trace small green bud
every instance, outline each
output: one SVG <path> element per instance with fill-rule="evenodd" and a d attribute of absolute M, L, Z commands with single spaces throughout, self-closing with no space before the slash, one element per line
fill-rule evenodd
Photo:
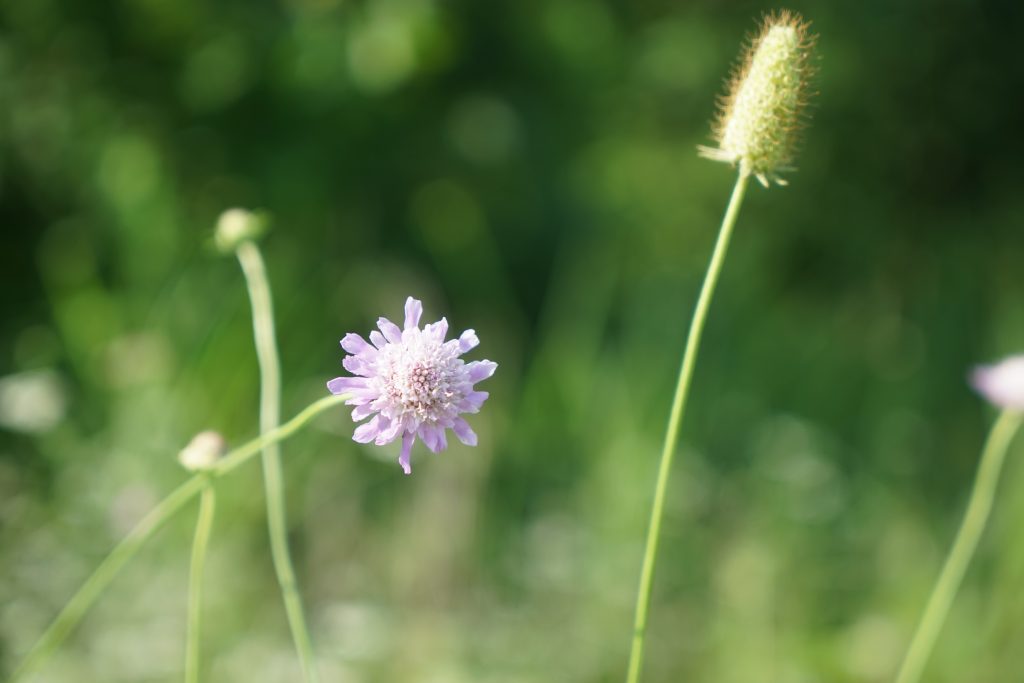
<path fill-rule="evenodd" d="M 224 253 L 229 254 L 234 252 L 242 242 L 255 240 L 265 231 L 269 223 L 268 217 L 263 212 L 254 212 L 239 208 L 233 208 L 223 212 L 219 218 L 215 231 L 214 240 L 217 249 Z"/>
<path fill-rule="evenodd" d="M 766 17 L 762 29 L 745 53 L 741 66 L 731 79 L 727 96 L 721 100 L 719 115 L 713 128 L 718 148 L 699 147 L 700 154 L 706 158 L 740 165 L 741 172 L 754 175 L 766 188 L 771 180 L 783 186 L 787 183 L 777 174 L 790 169 L 807 97 L 808 80 L 811 74 L 809 59 L 814 40 L 807 32 L 808 26 L 798 15 L 784 12 Z"/>

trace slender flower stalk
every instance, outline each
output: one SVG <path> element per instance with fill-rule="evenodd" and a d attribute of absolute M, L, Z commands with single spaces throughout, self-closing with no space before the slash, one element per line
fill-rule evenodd
<path fill-rule="evenodd" d="M 263 449 L 262 459 L 271 552 L 291 631 L 306 683 L 314 683 L 318 680 L 311 641 L 288 547 L 284 488 L 279 446 L 274 442 Z M 238 245 L 236 253 L 244 273 L 251 301 L 255 341 L 261 378 L 260 405 L 260 429 L 265 433 L 276 429 L 279 423 L 280 405 L 280 367 L 275 336 L 271 294 L 264 264 L 257 246 L 250 240 L 244 240 Z"/>
<path fill-rule="evenodd" d="M 1021 422 L 1021 414 L 1006 410 L 998 418 L 992 428 L 983 451 L 965 515 L 903 662 L 896 678 L 896 683 L 916 683 L 919 679 L 973 556 L 990 514 L 1007 449 Z"/>
<path fill-rule="evenodd" d="M 669 476 L 708 311 L 750 177 L 755 177 L 767 188 L 772 180 L 781 185 L 787 184 L 777 174 L 788 169 L 794 151 L 795 135 L 806 98 L 809 53 L 813 40 L 808 37 L 806 24 L 796 15 L 784 12 L 766 17 L 761 33 L 753 41 L 730 84 L 728 94 L 720 103 L 719 117 L 714 127 L 718 148 L 699 147 L 701 156 L 738 166 L 739 171 L 691 321 L 660 459 L 637 596 L 631 648 L 626 683 L 637 683 L 640 678 L 656 560 Z"/>
<path fill-rule="evenodd" d="M 201 495 L 200 504 L 192 550 L 190 566 L 187 631 L 185 665 L 185 683 L 199 683 L 201 628 L 202 581 L 207 551 L 215 514 L 216 496 L 214 487 L 207 476 Z"/>
<path fill-rule="evenodd" d="M 285 424 L 246 443 L 230 452 L 207 469 L 194 475 L 173 491 L 142 519 L 108 555 L 67 603 L 14 671 L 8 683 L 17 683 L 39 668 L 49 658 L 81 620 L 92 605 L 108 586 L 120 570 L 163 525 L 200 493 L 209 481 L 226 475 L 259 454 L 266 445 L 280 442 L 302 429 L 317 415 L 344 402 L 350 395 L 343 394 L 323 398 L 311 404 Z"/>
<path fill-rule="evenodd" d="M 740 170 L 717 240 L 692 319 L 671 409 L 659 466 L 647 536 L 636 605 L 632 643 L 626 681 L 636 683 L 640 678 L 656 556 L 657 555 L 668 481 L 673 457 L 678 445 L 678 437 L 702 335 L 709 308 L 749 179 L 749 174 Z"/>
<path fill-rule="evenodd" d="M 980 394 L 1003 411 L 994 423 L 985 444 L 964 517 L 896 678 L 896 683 L 917 683 L 929 657 L 967 570 L 989 518 L 1008 447 L 1024 419 L 1024 356 L 1015 356 L 991 366 L 978 367 L 972 374 L 971 383 Z"/>

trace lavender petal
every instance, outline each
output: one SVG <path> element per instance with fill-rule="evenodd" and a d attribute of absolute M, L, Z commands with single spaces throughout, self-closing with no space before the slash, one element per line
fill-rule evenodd
<path fill-rule="evenodd" d="M 368 443 L 376 438 L 378 433 L 380 420 L 379 416 L 375 416 L 372 420 L 356 428 L 353 435 L 353 440 L 360 443 Z"/>
<path fill-rule="evenodd" d="M 340 342 L 341 347 L 347 352 L 351 354 L 360 354 L 368 351 L 376 354 L 376 350 L 360 335 L 355 333 L 348 333 Z"/>
<path fill-rule="evenodd" d="M 338 377 L 331 380 L 327 383 L 328 390 L 333 394 L 337 395 L 356 389 L 366 389 L 366 380 L 362 377 Z"/>
<path fill-rule="evenodd" d="M 386 340 L 393 344 L 397 344 L 401 343 L 402 339 L 401 331 L 396 324 L 381 316 L 378 320 L 378 325 Z"/>
<path fill-rule="evenodd" d="M 381 415 L 382 425 L 380 431 L 375 441 L 376 445 L 384 445 L 393 441 L 399 434 L 402 430 L 402 423 L 398 420 L 391 420 Z"/>
<path fill-rule="evenodd" d="M 424 332 L 438 342 L 443 342 L 448 330 L 448 323 L 445 317 L 434 323 L 426 325 Z"/>
<path fill-rule="evenodd" d="M 478 337 L 473 329 L 468 329 L 461 334 L 459 338 L 459 348 L 461 353 L 465 353 L 479 345 L 480 342 Z"/>
<path fill-rule="evenodd" d="M 467 364 L 468 377 L 471 383 L 475 383 L 491 377 L 497 369 L 497 363 L 487 360 L 475 361 Z"/>
<path fill-rule="evenodd" d="M 414 328 L 418 328 L 423 309 L 422 302 L 410 296 L 407 299 L 405 305 L 405 314 L 404 327 L 406 330 Z"/>
<path fill-rule="evenodd" d="M 411 449 L 415 440 L 415 432 L 408 432 L 403 436 L 402 443 L 402 449 L 398 461 L 404 472 L 407 475 L 411 474 L 411 466 L 410 461 Z"/>
<path fill-rule="evenodd" d="M 477 435 L 463 418 L 456 418 L 452 428 L 459 440 L 464 444 L 470 446 L 476 446 L 478 441 Z"/>
<path fill-rule="evenodd" d="M 363 404 L 354 406 L 351 417 L 354 422 L 359 422 L 373 414 L 375 411 L 371 402 L 368 402 Z"/>
<path fill-rule="evenodd" d="M 372 364 L 366 362 L 362 357 L 356 356 L 346 356 L 342 362 L 344 368 L 355 375 L 359 375 L 365 378 L 372 376 L 374 372 Z"/>

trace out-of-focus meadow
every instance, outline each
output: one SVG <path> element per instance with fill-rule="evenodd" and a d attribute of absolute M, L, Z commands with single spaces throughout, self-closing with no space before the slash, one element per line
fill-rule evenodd
<path fill-rule="evenodd" d="M 274 291 L 284 378 L 284 418 L 326 393 L 324 382 L 340 373 L 338 340 L 348 331 L 368 332 L 379 314 L 398 319 L 407 294 L 423 298 L 428 322 L 445 315 L 457 331 L 473 326 L 483 342 L 470 356 L 499 362 L 485 410 L 470 419 L 481 445 L 432 455 L 418 444 L 409 478 L 395 464 L 398 448 L 354 444 L 348 411 L 334 410 L 284 445 L 291 544 L 325 681 L 436 683 L 621 681 L 657 457 L 690 313 L 733 178 L 729 168 L 698 158 L 723 80 L 764 5 L 749 2 L 324 0 L 202 2 L 198 0 L 2 0 L 0 15 L 0 673 L 10 671 L 75 589 L 137 519 L 185 477 L 174 455 L 198 431 L 213 427 L 236 445 L 256 434 L 258 382 L 248 302 L 238 264 L 209 246 L 217 215 L 229 206 L 263 207 L 275 220 L 262 245 Z M 1020 130 L 1024 68 L 1014 36 L 1024 17 L 1012 2 L 797 3 L 820 37 L 816 103 L 790 188 L 751 188 L 709 322 L 672 483 L 654 595 L 645 681 L 873 682 L 892 678 L 959 519 L 991 412 L 964 384 L 970 364 L 1024 349 L 1024 147 Z M 255 462 L 222 481 L 206 582 L 203 667 L 208 681 L 297 681 L 298 669 L 269 555 L 259 466 Z M 35 681 L 178 681 L 183 658 L 188 556 L 196 508 L 190 507 L 144 548 Z M 1017 681 L 1024 666 L 1024 448 L 1013 449 L 993 519 L 928 670 L 928 681 Z"/>

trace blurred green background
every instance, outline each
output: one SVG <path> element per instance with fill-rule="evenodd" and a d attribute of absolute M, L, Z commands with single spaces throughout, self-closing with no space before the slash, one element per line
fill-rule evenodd
<path fill-rule="evenodd" d="M 276 219 L 262 246 L 275 292 L 286 418 L 325 393 L 324 381 L 340 373 L 338 340 L 348 331 L 368 332 L 379 314 L 399 318 L 407 294 L 424 299 L 427 321 L 447 315 L 455 331 L 475 327 L 483 343 L 471 356 L 500 362 L 484 411 L 470 420 L 482 443 L 431 456 L 418 444 L 411 478 L 396 465 L 397 449 L 355 445 L 347 411 L 337 410 L 285 444 L 291 541 L 325 681 L 437 683 L 620 681 L 624 674 L 636 584 L 657 458 L 688 319 L 734 175 L 726 166 L 697 158 L 723 80 L 766 5 L 754 3 L 571 0 L 0 0 L 0 426 L 0 672 L 9 672 L 88 573 L 141 515 L 185 477 L 174 456 L 196 431 L 213 427 L 237 445 L 255 433 L 258 381 L 246 292 L 237 263 L 209 247 L 216 216 L 229 206 L 263 207 Z M 1016 2 L 794 3 L 820 35 L 814 116 L 789 189 L 750 189 L 709 323 L 672 484 L 656 583 L 645 680 L 727 682 L 890 681 L 954 532 L 992 412 L 964 384 L 970 365 L 1024 348 L 1023 62 L 1015 43 L 1024 13 Z M 204 669 L 209 681 L 294 682 L 299 674 L 269 556 L 259 469 L 255 462 L 223 482 L 206 584 Z M 188 551 L 196 509 L 190 506 L 128 567 L 36 681 L 172 681 L 181 678 Z M 1012 451 L 994 517 L 928 670 L 929 681 L 1016 682 L 1024 669 L 1024 468 L 1020 446 Z"/>

